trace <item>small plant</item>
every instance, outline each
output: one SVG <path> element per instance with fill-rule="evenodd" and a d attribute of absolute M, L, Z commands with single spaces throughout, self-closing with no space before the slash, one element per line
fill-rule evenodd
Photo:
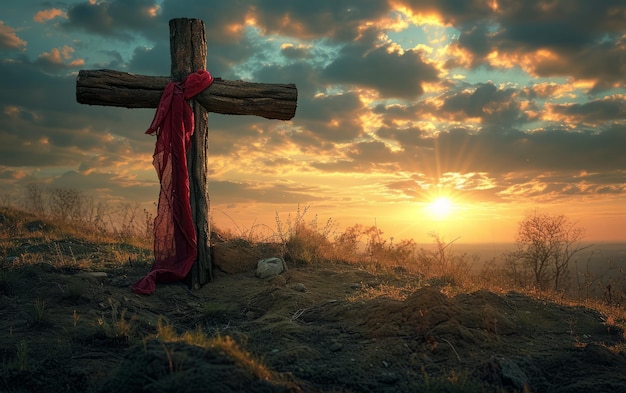
<path fill-rule="evenodd" d="M 326 261 L 331 259 L 333 246 L 329 238 L 334 229 L 334 222 L 329 218 L 323 228 L 318 225 L 318 215 L 308 223 L 304 219 L 309 207 L 302 209 L 298 206 L 295 217 L 288 215 L 284 224 L 277 212 L 276 214 L 276 226 L 279 239 L 284 249 L 284 254 L 299 262 L 310 263 Z"/>
<path fill-rule="evenodd" d="M 31 316 L 31 321 L 34 327 L 45 327 L 50 325 L 51 323 L 45 301 L 38 299 L 36 299 L 33 305 Z"/>
<path fill-rule="evenodd" d="M 178 337 L 174 328 L 171 324 L 164 323 L 162 317 L 159 317 L 157 324 L 157 330 L 156 337 L 163 341 L 167 342 L 171 342 L 176 341 Z"/>
<path fill-rule="evenodd" d="M 128 319 L 126 317 L 126 308 L 119 311 L 117 305 L 109 298 L 109 303 L 111 307 L 111 320 L 109 323 L 103 314 L 97 321 L 97 325 L 102 331 L 105 336 L 115 340 L 126 342 L 130 340 L 134 329 L 133 324 L 137 316 L 133 316 Z"/>
<path fill-rule="evenodd" d="M 27 341 L 23 340 L 17 344 L 16 357 L 16 366 L 19 371 L 25 371 L 29 368 L 28 349 Z"/>
<path fill-rule="evenodd" d="M 112 325 L 112 332 L 110 332 L 110 336 L 117 338 L 121 338 L 125 340 L 129 340 L 133 329 L 132 324 L 136 317 L 134 316 L 127 320 L 125 316 L 126 312 L 126 309 L 123 309 L 119 312 L 116 304 L 109 298 L 109 304 L 111 305 L 112 313 L 111 311 Z"/>

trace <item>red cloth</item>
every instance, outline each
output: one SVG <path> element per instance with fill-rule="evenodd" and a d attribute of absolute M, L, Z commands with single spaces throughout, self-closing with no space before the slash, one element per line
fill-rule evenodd
<path fill-rule="evenodd" d="M 197 255 L 197 240 L 191 212 L 189 183 L 186 156 L 194 130 L 194 113 L 187 101 L 208 87 L 214 80 L 208 71 L 200 70 L 191 74 L 182 82 L 173 82 L 168 84 L 163 93 L 153 121 L 146 134 L 157 133 L 157 140 L 152 163 L 156 169 L 160 182 L 160 191 L 157 215 L 154 222 L 154 262 L 150 273 L 132 285 L 132 289 L 135 293 L 150 294 L 156 290 L 156 283 L 180 281 L 186 277 L 195 262 Z"/>

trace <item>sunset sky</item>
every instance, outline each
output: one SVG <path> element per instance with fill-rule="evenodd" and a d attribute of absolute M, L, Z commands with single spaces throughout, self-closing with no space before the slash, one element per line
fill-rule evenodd
<path fill-rule="evenodd" d="M 217 78 L 269 83 L 295 83 L 299 92 L 297 113 L 291 122 L 248 116 L 209 115 L 209 185 L 214 221 L 223 228 L 236 223 L 240 230 L 264 224 L 274 228 L 276 213 L 282 217 L 308 206 L 307 221 L 318 215 L 321 226 L 330 217 L 342 228 L 356 224 L 376 225 L 388 236 L 428 243 L 428 232 L 464 242 L 514 242 L 518 220 L 533 209 L 564 215 L 585 228 L 588 241 L 626 241 L 626 3 L 622 0 L 411 0 L 223 1 L 171 0 L 49 1 L 27 0 L 0 4 L 0 197 L 17 204 L 27 184 L 39 184 L 43 189 L 70 188 L 113 202 L 134 202 L 151 208 L 158 198 L 158 184 L 152 161 L 155 138 L 144 134 L 154 116 L 154 109 L 133 109 L 79 105 L 75 99 L 76 73 L 82 69 L 112 69 L 146 75 L 170 75 L 169 20 L 177 17 L 202 18 L 207 29 L 208 69 Z"/>

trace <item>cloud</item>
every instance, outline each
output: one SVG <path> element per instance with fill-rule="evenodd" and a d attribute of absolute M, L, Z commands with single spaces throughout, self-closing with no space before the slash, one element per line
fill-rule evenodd
<path fill-rule="evenodd" d="M 278 2 L 271 0 L 260 0 L 253 9 L 254 25 L 260 28 L 264 34 L 275 34 L 284 35 L 304 40 L 311 40 L 323 38 L 327 38 L 334 42 L 349 42 L 359 35 L 360 28 L 368 22 L 373 22 L 385 17 L 391 9 L 387 1 L 371 0 L 365 0 L 349 3 L 332 0 L 319 0 L 315 2 Z"/>
<path fill-rule="evenodd" d="M 100 2 L 88 1 L 70 6 L 67 12 L 67 21 L 62 23 L 63 27 L 70 30 L 80 30 L 94 34 L 115 38 L 124 41 L 130 41 L 134 34 L 139 33 L 148 37 L 158 28 L 166 29 L 158 17 L 160 8 L 159 2 L 152 0 L 113 0 Z"/>
<path fill-rule="evenodd" d="M 516 98 L 517 90 L 512 88 L 507 88 L 501 89 L 497 87 L 492 83 L 480 83 L 473 87 L 464 90 L 458 93 L 449 94 L 444 100 L 443 104 L 438 110 L 454 115 L 456 120 L 460 120 L 468 118 L 479 118 L 484 125 L 496 124 L 513 126 L 525 122 L 529 120 L 529 116 L 522 108 L 521 104 Z"/>
<path fill-rule="evenodd" d="M 0 49 L 21 49 L 26 47 L 27 42 L 18 37 L 14 28 L 4 24 L 4 22 L 0 20 Z"/>
<path fill-rule="evenodd" d="M 298 46 L 291 44 L 283 44 L 281 47 L 281 54 L 287 58 L 292 59 L 306 59 L 312 57 L 311 50 L 311 46 L 304 46 L 300 45 Z"/>
<path fill-rule="evenodd" d="M 84 59 L 72 59 L 75 49 L 69 46 L 64 46 L 61 48 L 54 48 L 49 52 L 45 52 L 39 55 L 35 64 L 39 65 L 44 71 L 53 72 L 62 69 L 80 67 L 84 65 Z"/>
<path fill-rule="evenodd" d="M 601 99 L 595 100 L 584 103 L 552 104 L 547 105 L 548 109 L 555 118 L 560 121 L 571 122 L 580 122 L 588 124 L 604 123 L 608 121 L 619 121 L 626 118 L 626 95 L 614 95 Z"/>
<path fill-rule="evenodd" d="M 528 87 L 522 87 L 520 94 L 530 99 L 538 99 L 536 98 L 545 99 L 555 98 L 557 99 L 565 97 L 573 98 L 576 96 L 571 92 L 576 88 L 571 84 L 561 84 L 554 82 L 543 82 L 534 84 Z"/>
<path fill-rule="evenodd" d="M 498 1 L 497 12 L 480 15 L 469 13 L 464 15 L 471 24 L 462 23 L 453 19 L 453 23 L 461 32 L 459 39 L 450 46 L 449 53 L 453 58 L 446 65 L 451 68 L 467 65 L 474 67 L 484 65 L 500 68 L 520 67 L 532 75 L 542 77 L 566 76 L 581 80 L 593 80 L 594 84 L 590 92 L 594 93 L 614 87 L 624 86 L 623 77 L 624 71 L 620 65 L 626 61 L 626 48 L 624 44 L 623 27 L 626 23 L 626 13 L 620 0 L 609 0 L 599 3 L 577 0 L 547 3 L 539 0 L 529 0 L 522 3 L 511 1 Z"/>
<path fill-rule="evenodd" d="M 151 204 L 158 199 L 158 183 L 152 179 L 148 180 L 138 180 L 132 177 L 127 177 L 112 173 L 95 172 L 87 174 L 82 174 L 75 171 L 68 171 L 53 179 L 48 185 L 49 190 L 57 188 L 77 190 L 104 200 L 115 201 L 134 201 L 141 204 Z"/>
<path fill-rule="evenodd" d="M 68 18 L 66 12 L 60 9 L 56 8 L 51 8 L 46 10 L 38 11 L 33 17 L 34 22 L 43 23 L 58 17 L 64 18 Z"/>
<path fill-rule="evenodd" d="M 319 195 L 314 195 L 320 191 L 314 187 L 306 186 L 290 183 L 262 183 L 223 181 L 212 181 L 210 187 L 210 191 L 218 199 L 227 201 L 233 204 L 257 202 L 255 203 L 288 204 L 297 205 L 323 200 Z"/>
<path fill-rule="evenodd" d="M 444 25 L 463 27 L 466 26 L 473 26 L 476 22 L 493 16 L 495 12 L 493 3 L 480 0 L 452 1 L 428 0 L 422 0 L 418 1 L 410 0 L 392 0 L 393 4 L 400 7 L 408 13 L 412 21 L 417 24 L 426 23 L 438 23 Z M 501 1 L 496 4 L 503 3 Z"/>
<path fill-rule="evenodd" d="M 408 99 L 418 97 L 424 93 L 423 84 L 427 82 L 437 82 L 439 72 L 435 66 L 424 59 L 421 51 L 409 50 L 401 52 L 397 51 L 389 44 L 377 44 L 377 31 L 371 29 L 364 32 L 360 39 L 343 47 L 339 52 L 337 58 L 326 67 L 322 75 L 330 82 L 342 85 L 375 89 L 382 98 L 403 98 Z"/>

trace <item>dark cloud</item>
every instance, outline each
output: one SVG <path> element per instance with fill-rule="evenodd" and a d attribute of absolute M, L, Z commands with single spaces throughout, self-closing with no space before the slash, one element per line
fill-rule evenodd
<path fill-rule="evenodd" d="M 458 93 L 450 94 L 445 100 L 440 110 L 454 115 L 459 120 L 469 117 L 482 119 L 482 123 L 486 125 L 495 124 L 511 126 L 525 122 L 529 120 L 528 116 L 522 109 L 520 103 L 515 97 L 517 90 L 512 88 L 502 89 L 497 88 L 494 84 L 490 83 L 479 83 L 472 91 L 464 90 Z"/>
<path fill-rule="evenodd" d="M 373 163 L 392 163 L 395 161 L 396 157 L 386 144 L 378 141 L 371 141 L 367 142 L 355 143 L 349 150 L 348 148 L 347 156 L 355 160 Z"/>
<path fill-rule="evenodd" d="M 360 115 L 365 114 L 369 109 L 362 103 L 358 94 L 350 92 L 330 95 L 316 93 L 325 90 L 326 86 L 320 72 L 307 63 L 298 62 L 284 66 L 266 66 L 254 73 L 254 80 L 276 83 L 295 83 L 298 90 L 298 104 L 295 120 L 303 132 L 295 136 L 309 138 L 305 134 L 311 133 L 312 140 L 316 144 L 328 142 L 346 142 L 358 137 L 363 134 L 363 124 L 359 119 Z"/>
<path fill-rule="evenodd" d="M 82 30 L 90 33 L 118 39 L 124 41 L 128 41 L 137 33 L 148 36 L 158 28 L 164 27 L 152 13 L 158 7 L 158 2 L 153 0 L 113 0 L 94 2 L 87 1 L 70 6 L 67 12 L 68 20 L 62 23 L 63 27 L 69 30 Z"/>
<path fill-rule="evenodd" d="M 0 63 L 0 82 L 3 86 L 3 92 L 0 96 L 0 158 L 2 165 L 20 167 L 59 167 L 64 166 L 76 169 L 84 161 L 95 155 L 107 157 L 97 169 L 103 168 L 103 163 L 115 167 L 120 162 L 125 162 L 133 153 L 150 154 L 154 147 L 154 139 L 144 134 L 155 110 L 132 110 L 128 109 L 81 105 L 76 102 L 76 76 L 67 76 L 59 77 L 39 72 L 33 63 L 14 63 Z"/>
<path fill-rule="evenodd" d="M 482 59 L 487 56 L 492 49 L 488 38 L 489 34 L 489 24 L 484 23 L 461 32 L 458 39 L 457 43 L 459 46 L 468 50 L 474 55 L 474 59 Z M 476 63 L 473 65 L 478 65 L 483 63 Z"/>
<path fill-rule="evenodd" d="M 427 82 L 438 82 L 438 71 L 435 66 L 425 61 L 420 51 L 410 50 L 400 53 L 396 51 L 390 51 L 390 44 L 375 46 L 378 31 L 370 29 L 362 34 L 360 39 L 343 47 L 335 60 L 324 69 L 323 76 L 330 82 L 351 86 L 370 88 L 377 90 L 383 98 L 416 98 L 424 93 L 423 84 Z"/>
<path fill-rule="evenodd" d="M 604 122 L 615 120 L 622 120 L 626 118 L 626 98 L 622 96 L 611 96 L 603 99 L 590 101 L 582 104 L 575 103 L 569 104 L 554 104 L 549 106 L 552 112 L 569 117 L 572 121 L 589 123 Z"/>
<path fill-rule="evenodd" d="M 626 15 L 622 0 L 606 0 L 595 3 L 583 0 L 560 0 L 548 2 L 541 0 L 531 0 L 520 2 L 513 0 L 499 0 L 498 5 L 498 18 L 504 27 L 510 32 L 509 26 L 522 26 L 530 24 L 533 28 L 525 33 L 513 34 L 519 41 L 540 47 L 550 46 L 553 41 L 556 46 L 560 46 L 562 41 L 571 41 L 583 45 L 590 42 L 585 36 L 580 35 L 580 31 L 587 31 L 587 35 L 593 35 L 620 32 L 624 26 L 623 22 Z M 544 32 L 554 33 L 556 37 L 545 37 L 547 44 L 543 46 L 537 38 L 535 29 L 539 29 L 539 33 Z M 561 30 L 548 30 L 550 25 L 557 27 Z M 570 27 L 576 25 L 580 27 L 578 32 Z M 572 34 L 570 38 L 564 37 L 564 33 Z M 513 29 L 516 33 L 519 29 Z"/>
<path fill-rule="evenodd" d="M 432 139 L 428 137 L 430 134 L 418 128 L 407 128 L 399 129 L 386 126 L 377 130 L 376 134 L 381 138 L 395 141 L 400 143 L 400 145 L 405 147 L 428 146 L 432 146 Z"/>
<path fill-rule="evenodd" d="M 401 150 L 393 151 L 385 144 L 380 142 L 364 142 L 353 145 L 346 153 L 346 158 L 314 164 L 315 168 L 329 172 L 358 170 L 367 171 L 375 167 L 379 171 L 392 173 L 422 173 L 430 183 L 437 183 L 445 173 L 457 173 L 461 174 L 484 173 L 500 181 L 507 178 L 523 179 L 523 175 L 533 173 L 537 176 L 549 173 L 560 173 L 567 178 L 584 173 L 622 173 L 616 177 L 607 177 L 618 182 L 623 178 L 626 159 L 621 150 L 626 142 L 626 129 L 622 126 L 615 126 L 599 133 L 592 131 L 571 131 L 564 129 L 556 129 L 533 132 L 510 131 L 497 133 L 493 130 L 480 132 L 460 128 L 427 137 L 417 131 L 383 131 L 384 136 L 400 143 Z"/>
<path fill-rule="evenodd" d="M 477 21 L 492 17 L 494 13 L 488 2 L 481 0 L 398 0 L 397 3 L 406 7 L 414 13 L 412 14 L 425 16 L 436 15 L 441 18 L 442 22 L 459 27 L 464 31 L 463 26 L 474 26 Z"/>
<path fill-rule="evenodd" d="M 148 75 L 169 76 L 171 73 L 171 63 L 169 41 L 164 45 L 161 41 L 151 48 L 141 47 L 136 47 L 130 60 L 127 65 L 124 65 L 124 69 L 120 69 L 112 64 L 106 68 L 116 69 L 122 71 L 129 70 L 133 70 L 134 73 L 138 73 Z"/>
<path fill-rule="evenodd" d="M 558 129 L 530 132 L 513 132 L 499 133 L 493 132 L 469 133 L 459 129 L 453 132 L 440 133 L 434 142 L 436 148 L 434 152 L 442 172 L 455 172 L 461 169 L 465 172 L 485 172 L 497 174 L 530 171 L 565 171 L 570 173 L 584 171 L 592 172 L 617 170 L 626 164 L 626 159 L 617 147 L 626 142 L 626 134 L 621 135 L 618 127 L 599 133 L 592 131 L 572 131 L 565 129 Z"/>
<path fill-rule="evenodd" d="M 595 93 L 616 86 L 624 86 L 624 79 L 626 59 L 626 47 L 624 43 L 623 32 L 626 25 L 626 11 L 622 0 L 610 0 L 599 2 L 592 2 L 581 0 L 557 1 L 547 2 L 540 0 L 532 0 L 521 2 L 513 0 L 497 1 L 499 12 L 480 14 L 465 13 L 466 20 L 473 20 L 472 24 L 465 24 L 460 21 L 453 24 L 462 31 L 459 39 L 453 45 L 465 50 L 472 56 L 471 61 L 472 66 L 489 65 L 487 55 L 492 53 L 517 59 L 527 56 L 530 60 L 520 66 L 527 67 L 532 74 L 544 77 L 567 76 L 579 79 L 596 81 L 594 88 L 590 91 Z M 549 50 L 552 56 L 537 56 L 538 51 Z M 442 5 L 436 9 L 446 16 L 446 7 Z M 447 67 L 456 67 L 460 63 L 450 62 Z M 498 26 L 495 31 L 487 26 Z M 449 4 L 455 2 L 443 2 Z"/>
<path fill-rule="evenodd" d="M 305 128 L 308 129 L 326 141 L 345 142 L 350 141 L 362 135 L 363 131 L 363 126 L 359 118 L 359 114 L 364 113 L 365 109 L 363 105 L 356 94 L 346 93 L 346 94 L 327 96 L 320 96 L 311 100 L 307 100 L 309 105 L 304 106 L 298 114 L 299 119 Z"/>
<path fill-rule="evenodd" d="M 305 39 L 329 38 L 333 41 L 342 42 L 349 42 L 359 35 L 360 28 L 365 21 L 373 21 L 385 16 L 390 10 L 389 2 L 376 0 L 343 1 L 329 0 L 320 0 L 313 2 L 302 1 L 280 2 L 269 0 L 259 0 L 254 8 L 254 15 L 258 24 L 266 34 L 280 34 Z"/>
<path fill-rule="evenodd" d="M 281 48 L 281 54 L 287 58 L 292 59 L 307 59 L 312 57 L 311 48 L 305 47 L 298 47 L 290 45 L 285 47 Z"/>

